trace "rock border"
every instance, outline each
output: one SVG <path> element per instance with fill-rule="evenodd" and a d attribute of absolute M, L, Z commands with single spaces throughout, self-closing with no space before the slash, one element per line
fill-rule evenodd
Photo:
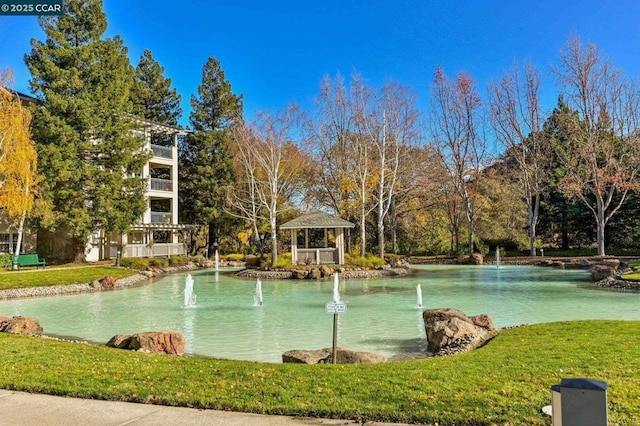
<path fill-rule="evenodd" d="M 198 266 L 190 262 L 189 264 L 176 267 L 158 268 L 154 268 L 145 271 L 141 271 L 137 274 L 116 280 L 115 283 L 111 283 L 108 277 L 89 283 L 62 285 L 39 287 L 31 287 L 0 290 L 0 300 L 7 300 L 23 298 L 45 297 L 65 295 L 89 292 L 107 291 L 130 287 L 138 284 L 143 281 L 148 280 L 161 274 L 189 271 L 191 270 L 198 269 Z"/>
<path fill-rule="evenodd" d="M 312 280 L 331 279 L 335 271 L 332 269 L 330 273 L 325 273 L 321 272 L 321 267 L 308 270 L 275 270 L 245 269 L 236 273 L 237 278 L 250 279 L 273 280 L 295 279 L 302 280 Z M 361 279 L 390 277 L 411 275 L 416 272 L 408 266 L 394 268 L 390 267 L 384 267 L 377 269 L 367 269 L 361 268 L 353 269 L 337 268 L 340 278 L 347 279 Z"/>

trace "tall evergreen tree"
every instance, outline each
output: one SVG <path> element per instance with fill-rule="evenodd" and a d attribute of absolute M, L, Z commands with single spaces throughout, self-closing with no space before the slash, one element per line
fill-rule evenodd
<path fill-rule="evenodd" d="M 559 244 L 562 249 L 567 250 L 572 246 L 580 246 L 591 243 L 595 229 L 590 223 L 590 219 L 585 208 L 574 199 L 567 198 L 559 188 L 560 183 L 567 173 L 566 165 L 570 157 L 574 155 L 576 148 L 573 143 L 573 135 L 579 132 L 580 122 L 577 112 L 569 107 L 561 95 L 556 107 L 545 122 L 539 136 L 544 154 L 544 160 L 541 164 L 548 179 L 547 186 L 542 196 L 540 221 L 543 239 Z"/>
<path fill-rule="evenodd" d="M 204 225 L 208 227 L 209 254 L 213 253 L 213 246 L 222 234 L 228 231 L 228 226 L 233 222 L 233 218 L 226 214 L 224 209 L 227 189 L 234 179 L 229 145 L 231 141 L 230 128 L 233 124 L 242 120 L 242 97 L 233 93 L 218 60 L 211 56 L 203 68 L 202 81 L 198 88 L 198 94 L 191 97 L 192 112 L 189 118 L 195 134 L 183 141 L 180 148 L 180 187 L 181 213 L 185 222 Z"/>
<path fill-rule="evenodd" d="M 182 113 L 180 106 L 181 97 L 175 88 L 171 89 L 171 79 L 163 77 L 165 69 L 154 59 L 150 50 L 145 49 L 135 70 L 135 83 L 132 91 L 133 113 L 137 116 L 153 121 L 170 125 L 177 125 L 178 120 Z"/>
<path fill-rule="evenodd" d="M 75 262 L 84 260 L 87 238 L 95 231 L 124 231 L 144 213 L 146 181 L 138 177 L 147 157 L 142 150 L 143 140 L 132 135 L 130 91 L 133 85 L 133 69 L 126 55 L 126 48 L 120 38 L 101 39 L 108 23 L 100 0 L 65 0 L 66 14 L 59 16 L 41 18 L 40 24 L 46 34 L 46 41 L 32 40 L 32 50 L 25 59 L 32 76 L 31 89 L 42 101 L 34 106 L 33 130 L 39 153 L 39 168 L 45 179 L 45 192 L 53 208 L 53 219 L 48 223 L 43 223 L 51 232 L 60 229 L 67 231 L 73 239 L 68 254 L 73 254 Z M 54 247 L 59 254 L 63 247 Z"/>

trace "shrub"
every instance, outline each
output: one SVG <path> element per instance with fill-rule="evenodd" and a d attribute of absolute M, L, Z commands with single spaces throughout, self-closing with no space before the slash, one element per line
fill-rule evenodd
<path fill-rule="evenodd" d="M 195 255 L 197 256 L 192 256 L 188 259 L 194 263 L 199 264 L 203 264 L 206 260 L 206 258 L 204 256 L 200 255 Z"/>
<path fill-rule="evenodd" d="M 10 268 L 12 267 L 12 263 L 11 256 L 9 253 L 1 253 L 0 256 L 0 268 Z"/>
<path fill-rule="evenodd" d="M 227 261 L 240 261 L 244 260 L 244 254 L 238 253 L 232 253 L 224 256 L 225 257 Z"/>
<path fill-rule="evenodd" d="M 141 258 L 122 258 L 119 264 L 123 267 L 136 270 L 145 270 L 149 265 L 149 259 Z"/>
<path fill-rule="evenodd" d="M 184 265 L 188 263 L 188 261 L 187 257 L 183 256 L 175 255 L 171 255 L 168 260 L 169 267 L 170 266 L 177 266 Z"/>
<path fill-rule="evenodd" d="M 386 263 L 382 258 L 369 254 L 364 255 L 366 256 L 356 256 L 351 258 L 351 264 L 354 266 L 366 268 L 374 268 L 382 266 Z"/>
<path fill-rule="evenodd" d="M 385 262 L 388 264 L 393 265 L 397 265 L 400 259 L 400 256 L 396 254 L 385 254 L 384 257 Z"/>
<path fill-rule="evenodd" d="M 278 261 L 274 264 L 274 268 L 287 268 L 293 266 L 291 253 L 289 252 L 278 256 Z"/>
<path fill-rule="evenodd" d="M 166 258 L 153 258 L 149 259 L 149 266 L 162 268 L 168 266 L 169 262 L 170 261 Z"/>

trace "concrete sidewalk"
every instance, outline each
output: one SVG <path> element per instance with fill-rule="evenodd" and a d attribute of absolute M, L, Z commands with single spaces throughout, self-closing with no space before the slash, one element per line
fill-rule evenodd
<path fill-rule="evenodd" d="M 337 420 L 263 415 L 211 410 L 206 410 L 120 402 L 80 399 L 2 390 L 0 388 L 0 425 L 24 426 L 43 425 L 85 426 L 90 425 L 133 425 L 137 426 L 150 425 L 212 425 L 239 426 L 262 425 L 268 426 L 319 425 L 353 425 L 359 423 L 348 420 Z M 389 423 L 366 422 L 366 425 L 392 425 Z"/>

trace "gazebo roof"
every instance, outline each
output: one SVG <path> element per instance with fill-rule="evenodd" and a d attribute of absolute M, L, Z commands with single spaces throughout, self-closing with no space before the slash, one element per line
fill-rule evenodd
<path fill-rule="evenodd" d="M 319 211 L 314 211 L 302 215 L 280 226 L 280 229 L 286 229 L 325 228 L 352 228 L 356 225 L 338 217 Z"/>

